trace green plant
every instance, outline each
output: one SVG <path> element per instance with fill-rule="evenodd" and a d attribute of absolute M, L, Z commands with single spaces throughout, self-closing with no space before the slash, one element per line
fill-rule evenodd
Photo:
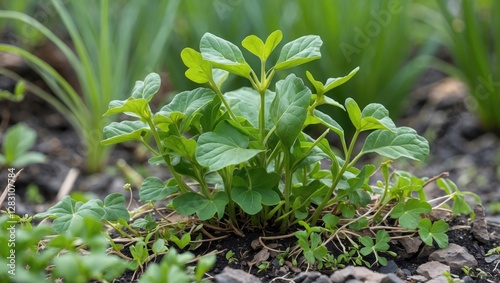
<path fill-rule="evenodd" d="M 491 275 L 479 268 L 476 268 L 474 269 L 468 266 L 464 266 L 463 268 L 462 266 L 462 271 L 468 276 L 475 278 L 483 279 Z"/>
<path fill-rule="evenodd" d="M 318 1 L 313 6 L 306 0 L 293 1 L 233 1 L 197 2 L 183 1 L 178 8 L 183 17 L 178 19 L 180 26 L 189 28 L 179 28 L 174 31 L 179 42 L 171 48 L 176 51 L 169 54 L 166 66 L 173 84 L 179 89 L 190 89 L 194 85 L 189 85 L 175 68 L 182 63 L 177 56 L 185 46 L 195 46 L 203 34 L 208 31 L 232 42 L 238 42 L 249 33 L 253 33 L 262 38 L 279 28 L 284 32 L 284 40 L 291 40 L 310 33 L 319 35 L 328 47 L 328 52 L 323 54 L 323 59 L 304 66 L 293 67 L 296 74 L 303 74 L 307 69 L 316 76 L 319 81 L 325 81 L 332 75 L 348 74 L 355 66 L 369 66 L 361 69 L 351 83 L 336 89 L 335 94 L 336 101 L 343 101 L 351 96 L 362 108 L 372 102 L 382 103 L 390 112 L 392 117 L 397 117 L 401 114 L 407 95 L 423 70 L 427 67 L 431 59 L 420 55 L 429 54 L 434 50 L 434 41 L 419 42 L 415 35 L 421 30 L 421 25 L 413 19 L 414 1 L 352 1 L 346 0 L 330 1 L 326 0 Z M 336 112 L 330 106 L 322 105 L 319 110 L 326 111 L 349 132 L 353 132 L 347 116 Z M 229 78 L 224 88 L 233 89 L 245 84 L 241 78 Z M 246 23 L 245 27 L 231 25 L 235 21 L 241 21 Z M 280 54 L 270 54 L 271 61 L 276 61 Z M 245 58 L 251 64 L 260 64 L 253 58 Z M 286 73 L 277 73 L 277 79 L 285 79 Z M 214 9 L 217 13 L 205 13 Z"/>
<path fill-rule="evenodd" d="M 229 264 L 230 263 L 237 263 L 238 261 L 237 257 L 235 257 L 234 251 L 230 250 L 226 253 L 225 257 Z"/>
<path fill-rule="evenodd" d="M 86 150 L 86 171 L 94 172 L 102 169 L 109 154 L 109 148 L 105 149 L 101 146 L 102 128 L 107 121 L 100 117 L 112 99 L 119 99 L 130 86 L 133 77 L 142 76 L 147 68 L 154 68 L 165 53 L 164 47 L 169 36 L 178 1 L 165 1 L 159 6 L 151 6 L 144 2 L 127 2 L 125 6 L 116 1 L 71 1 L 64 4 L 59 0 L 51 0 L 52 11 L 59 16 L 74 44 L 74 50 L 48 28 L 31 16 L 16 11 L 0 11 L 0 18 L 26 23 L 53 43 L 64 55 L 75 72 L 80 87 L 73 86 L 52 67 L 23 48 L 6 44 L 0 44 L 0 51 L 14 53 L 26 60 L 45 81 L 58 99 L 32 84 L 26 86 L 35 94 L 46 100 L 69 120 L 77 131 Z M 20 79 L 18 75 L 2 68 L 0 73 L 15 79 Z M 161 31 L 156 28 L 162 26 Z"/>
<path fill-rule="evenodd" d="M 495 27 L 500 25 L 500 20 L 494 11 L 500 10 L 499 1 L 478 1 L 461 0 L 456 7 L 444 1 L 436 1 L 439 8 L 439 14 L 430 9 L 427 12 L 428 17 L 433 19 L 426 22 L 432 23 L 438 33 L 439 39 L 452 53 L 455 66 L 445 62 L 439 62 L 436 67 L 448 73 L 457 77 L 467 84 L 470 96 L 467 102 L 469 108 L 477 113 L 484 127 L 494 130 L 500 130 L 500 116 L 496 106 L 500 104 L 500 68 L 495 58 L 500 58 L 500 32 Z"/>
<path fill-rule="evenodd" d="M 194 258 L 192 254 L 188 252 L 182 254 L 178 254 L 175 249 L 171 249 L 163 258 L 160 264 L 151 264 L 148 269 L 140 279 L 139 283 L 161 283 L 165 282 L 170 283 L 174 283 L 202 282 L 206 282 L 203 278 L 204 273 L 211 269 L 214 264 L 216 259 L 215 255 L 210 255 L 199 258 L 197 263 L 194 274 L 186 272 L 186 264 Z"/>
<path fill-rule="evenodd" d="M 188 47 L 181 52 L 181 57 L 188 69 L 185 74 L 190 80 L 208 86 L 178 93 L 171 102 L 154 112 L 149 103 L 160 87 L 160 77 L 153 73 L 137 82 L 128 100 L 112 101 L 105 116 L 121 112 L 134 119 L 111 123 L 104 128 L 105 145 L 139 140 L 152 154 L 150 163 L 167 167 L 173 177 L 166 181 L 150 176 L 145 179 L 139 192 L 140 200 L 153 206 L 155 201 L 167 200 L 168 206 L 181 215 L 196 215 L 199 220 L 214 223 L 217 219 L 230 221 L 229 227 L 239 234 L 238 226 L 243 222 L 263 227 L 273 225 L 285 233 L 292 225 L 299 224 L 305 228 L 294 233 L 298 240 L 298 247 L 308 263 L 335 268 L 349 263 L 370 265 L 363 257 L 372 253 L 376 256 L 375 263 L 385 264 L 387 260 L 380 253 L 391 253 L 387 244 L 395 232 L 400 236 L 418 233 L 429 246 L 435 241 L 442 247 L 447 244 L 447 224 L 442 221 L 431 222 L 423 216 L 431 211 L 433 202 L 441 209 L 447 209 L 448 202 L 453 202 L 451 213 L 456 214 L 472 212 L 465 200 L 464 195 L 478 196 L 471 193 L 459 191 L 453 182 L 438 176 L 429 180 L 416 177 L 406 172 L 393 170 L 390 160 L 381 163 L 379 168 L 369 163 L 357 169 L 356 163 L 364 154 L 375 153 L 393 159 L 404 157 L 420 161 L 429 153 L 428 143 L 411 128 L 395 126 L 386 108 L 380 104 L 372 103 L 361 109 L 354 100 L 349 98 L 342 105 L 324 94 L 346 82 L 357 73 L 357 68 L 344 77 L 329 79 L 324 84 L 316 80 L 310 72 L 305 73 L 313 88 L 313 92 L 294 73 L 276 82 L 272 91 L 273 78 L 276 73 L 320 58 L 321 39 L 317 36 L 305 36 L 284 44 L 276 62 L 267 61 L 282 39 L 281 31 L 275 31 L 264 41 L 253 35 L 246 37 L 241 45 L 260 60 L 259 72 L 254 71 L 238 47 L 232 43 L 207 32 L 200 40 L 200 52 Z M 356 130 L 349 142 L 341 125 L 316 107 L 325 104 L 332 105 L 346 112 Z M 223 93 L 221 89 L 230 72 L 249 81 L 252 87 L 245 87 Z M 434 180 L 448 195 L 428 201 L 423 187 Z M 325 246 L 339 236 L 347 239 L 351 246 L 340 245 L 341 254 L 336 258 L 329 254 Z M 325 133 L 313 138 L 302 131 L 308 126 L 317 124 L 326 127 Z M 330 131 L 338 135 L 341 142 L 341 149 L 332 149 L 325 137 Z M 376 186 L 369 186 L 370 177 L 379 169 L 384 177 Z M 358 151 L 354 151 L 360 133 L 371 130 Z M 373 238 L 356 232 L 363 229 L 373 230 Z M 330 159 L 332 165 L 328 168 L 321 167 L 321 160 Z M 396 228 L 387 222 L 389 217 L 398 224 Z M 298 254 L 295 250 L 289 254 L 295 261 Z M 232 257 L 229 251 L 226 255 L 229 261 Z"/>
<path fill-rule="evenodd" d="M 23 123 L 19 123 L 11 127 L 6 131 L 2 145 L 2 153 L 0 153 L 0 166 L 7 167 L 23 167 L 35 163 L 42 163 L 46 161 L 46 156 L 41 153 L 29 151 L 30 148 L 32 148 L 36 141 L 36 132 Z"/>
<path fill-rule="evenodd" d="M 106 254 L 107 237 L 103 232 L 103 227 L 101 223 L 92 217 L 81 217 L 79 222 L 75 222 L 63 233 L 54 233 L 53 229 L 46 225 L 30 226 L 31 218 L 17 216 L 12 214 L 8 215 L 3 214 L 0 218 L 1 229 L 0 234 L 3 243 L 11 243 L 7 245 L 2 245 L 0 252 L 2 256 L 0 279 L 4 282 L 53 282 L 58 278 L 77 283 L 88 282 L 92 280 L 99 280 L 103 282 L 108 282 L 122 274 L 128 266 L 126 262 L 115 255 Z M 46 274 L 48 266 L 52 267 L 51 272 Z"/>
<path fill-rule="evenodd" d="M 243 212 L 255 222 L 263 225 L 271 219 L 281 224 L 282 230 L 301 219 L 309 218 L 310 224 L 315 224 L 324 208 L 342 204 L 348 207 L 366 206 L 370 200 L 367 181 L 376 168 L 371 165 L 358 169 L 353 166 L 361 156 L 373 152 L 395 159 L 402 157 L 421 160 L 428 152 L 428 143 L 412 129 L 405 127 L 396 128 L 383 105 L 373 103 L 361 110 L 353 99 L 347 99 L 344 106 L 323 94 L 347 81 L 356 73 L 358 68 L 345 77 L 330 79 L 324 84 L 316 80 L 309 72 L 307 76 L 315 90 L 314 94 L 294 73 L 276 83 L 275 92 L 269 89 L 275 73 L 320 58 L 321 39 L 317 36 L 305 36 L 284 45 L 274 66 L 267 68 L 267 59 L 283 38 L 281 32 L 276 30 L 264 42 L 255 36 L 249 36 L 241 42 L 247 50 L 260 59 L 260 75 L 251 68 L 236 45 L 209 33 L 203 36 L 200 43 L 201 54 L 188 47 L 180 54 L 187 67 L 186 76 L 197 83 L 205 83 L 211 88 L 200 88 L 180 93 L 167 105 L 154 114 L 148 103 L 159 89 L 160 81 L 158 74 L 150 74 L 142 81 L 137 82 L 129 99 L 122 101 L 112 101 L 105 115 L 124 113 L 140 120 L 116 122 L 104 127 L 105 145 L 134 140 L 141 141 L 153 154 L 152 163 L 165 164 L 174 177 L 166 183 L 150 176 L 141 190 L 141 200 L 150 201 L 165 198 L 174 192 L 178 194 L 172 201 L 174 209 L 184 215 L 196 214 L 202 221 L 216 216 L 223 218 L 227 207 L 229 219 L 236 225 L 236 213 Z M 356 132 L 348 145 L 343 129 L 337 122 L 315 107 L 330 104 L 347 111 Z M 222 94 L 221 87 L 229 72 L 250 80 L 252 88 L 243 88 Z M 330 130 L 341 138 L 343 159 L 332 151 L 325 137 Z M 303 133 L 304 128 L 313 124 L 322 124 L 328 129 L 316 140 Z M 361 151 L 354 154 L 354 147 L 360 132 L 373 131 L 367 138 Z M 334 163 L 329 171 L 320 171 L 319 160 L 330 158 Z M 196 191 L 186 184 L 185 177 L 195 180 L 198 187 Z M 156 142 L 156 149 L 148 144 L 149 136 Z M 309 204 L 318 205 L 312 214 L 309 208 Z M 142 197 L 155 191 L 155 198 Z M 314 176 L 320 172 L 321 177 Z"/>

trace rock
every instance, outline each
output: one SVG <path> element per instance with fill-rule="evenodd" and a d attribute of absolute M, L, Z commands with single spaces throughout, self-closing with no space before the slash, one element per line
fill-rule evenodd
<path fill-rule="evenodd" d="M 487 223 L 485 217 L 486 217 L 484 207 L 479 204 L 474 208 L 475 218 L 472 224 L 472 233 L 475 239 L 480 242 L 485 244 L 489 242 L 490 239 L 489 234 L 487 227 Z"/>
<path fill-rule="evenodd" d="M 403 238 L 398 241 L 403 245 L 403 246 L 408 254 L 414 254 L 418 252 L 421 244 L 422 244 L 422 240 L 421 239 L 417 237 L 412 237 L 414 238 Z"/>
<path fill-rule="evenodd" d="M 393 261 L 395 260 L 389 260 L 387 263 L 387 265 L 382 267 L 378 270 L 379 273 L 386 274 L 396 273 L 399 268 L 398 265 Z"/>
<path fill-rule="evenodd" d="M 417 256 L 418 259 L 427 259 L 430 255 L 431 254 L 437 250 L 437 249 L 432 246 L 425 245 L 423 248 L 422 246 L 422 248 Z"/>
<path fill-rule="evenodd" d="M 229 267 L 225 267 L 222 273 L 216 275 L 215 278 L 215 282 L 218 283 L 261 283 L 261 280 L 251 274 L 248 273 L 242 270 L 239 270 L 233 269 Z"/>
<path fill-rule="evenodd" d="M 372 271 L 365 267 L 353 266 L 349 266 L 341 270 L 334 272 L 330 277 L 330 281 L 335 282 L 345 282 L 349 279 L 356 279 L 362 282 L 367 283 L 381 283 L 386 276 L 382 274 Z"/>
<path fill-rule="evenodd" d="M 395 274 L 393 273 L 389 274 L 387 274 L 387 276 L 383 279 L 382 279 L 381 283 L 403 283 L 407 282 L 403 280 Z"/>
<path fill-rule="evenodd" d="M 492 255 L 484 258 L 485 262 L 487 263 L 491 263 L 497 260 L 498 259 L 500 259 L 500 255 L 496 254 L 497 255 Z"/>
<path fill-rule="evenodd" d="M 455 272 L 456 271 L 460 271 L 463 266 L 473 267 L 478 265 L 477 260 L 470 254 L 468 252 L 464 247 L 452 243 L 444 249 L 440 249 L 435 251 L 429 256 L 429 260 L 433 261 L 437 261 L 445 264 L 450 266 L 451 270 Z"/>
<path fill-rule="evenodd" d="M 468 276 L 466 276 L 462 278 L 463 283 L 475 283 L 475 280 L 472 278 Z"/>
<path fill-rule="evenodd" d="M 442 276 L 439 276 L 428 281 L 425 283 L 449 283 L 449 281 L 445 276 L 441 275 Z"/>
<path fill-rule="evenodd" d="M 355 279 L 350 279 L 346 281 L 344 282 L 346 283 L 364 283 L 362 281 Z"/>
<path fill-rule="evenodd" d="M 415 283 L 423 282 L 427 282 L 428 280 L 427 278 L 421 275 L 413 275 L 408 277 L 409 282 L 417 282 Z"/>
<path fill-rule="evenodd" d="M 419 266 L 416 271 L 419 274 L 429 279 L 438 278 L 436 277 L 442 276 L 445 271 L 450 271 L 450 267 L 449 266 L 436 261 L 430 261 Z"/>
<path fill-rule="evenodd" d="M 316 271 L 312 271 L 314 272 L 301 272 L 298 276 L 294 278 L 293 282 L 300 283 L 329 283 L 330 281 L 329 277 L 320 273 Z"/>

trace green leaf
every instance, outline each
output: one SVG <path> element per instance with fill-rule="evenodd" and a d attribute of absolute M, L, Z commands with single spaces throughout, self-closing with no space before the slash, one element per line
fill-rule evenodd
<path fill-rule="evenodd" d="M 91 217 L 100 220 L 106 214 L 101 200 L 93 199 L 85 203 L 76 201 L 69 196 L 66 196 L 54 206 L 50 208 L 45 212 L 35 215 L 35 218 L 48 218 L 46 217 L 54 218 L 53 225 L 54 230 L 59 233 L 62 233 L 69 229 L 71 225 L 82 221 L 83 217 Z"/>
<path fill-rule="evenodd" d="M 212 67 L 210 63 L 202 58 L 202 55 L 198 52 L 191 48 L 184 48 L 181 52 L 181 58 L 183 62 L 188 68 L 185 73 L 186 77 L 194 82 L 201 84 L 208 82 L 212 79 Z"/>
<path fill-rule="evenodd" d="M 342 139 L 344 139 L 344 131 L 342 127 L 334 120 L 328 115 L 316 109 L 315 109 L 313 113 L 314 114 L 314 118 L 318 119 L 318 122 L 325 126 L 337 134 Z"/>
<path fill-rule="evenodd" d="M 151 73 L 146 76 L 146 77 L 143 82 L 137 82 L 132 92 L 132 97 L 136 99 L 144 99 L 148 102 L 150 102 L 153 97 L 158 91 L 160 87 L 161 81 L 161 79 L 159 75 L 155 73 Z"/>
<path fill-rule="evenodd" d="M 195 213 L 197 214 L 200 220 L 207 220 L 213 217 L 217 213 L 220 219 L 224 214 L 225 207 L 228 202 L 227 194 L 223 192 L 217 192 L 214 196 L 212 200 L 208 199 L 201 195 L 196 193 L 188 193 L 181 195 L 177 197 L 173 200 L 173 206 L 177 212 L 183 215 L 191 215 Z"/>
<path fill-rule="evenodd" d="M 210 33 L 205 33 L 202 37 L 200 43 L 200 50 L 204 60 L 210 61 L 216 68 L 225 70 L 229 72 L 249 79 L 250 75 L 251 69 L 245 60 L 240 50 L 237 46 L 230 42 L 214 35 Z"/>
<path fill-rule="evenodd" d="M 306 87 L 301 79 L 292 74 L 290 74 L 285 80 L 279 81 L 276 85 L 276 96 L 270 106 L 271 118 L 275 125 L 276 129 L 276 134 L 285 146 L 291 146 L 301 131 L 307 116 L 307 110 L 311 96 L 311 91 Z"/>
<path fill-rule="evenodd" d="M 161 108 L 159 112 L 155 114 L 154 122 L 158 124 L 165 123 L 177 123 L 175 116 L 183 118 L 186 117 L 188 121 L 189 118 L 200 111 L 204 107 L 210 103 L 216 95 L 212 90 L 205 88 L 197 88 L 197 89 L 182 92 L 176 95 L 170 103 Z"/>
<path fill-rule="evenodd" d="M 363 247 L 360 251 L 361 254 L 365 256 L 373 252 L 383 251 L 387 251 L 388 250 L 390 246 L 389 245 L 390 237 L 386 230 L 379 230 L 376 235 L 375 243 L 374 243 L 372 238 L 368 236 L 360 237 L 359 240 L 365 247 Z"/>
<path fill-rule="evenodd" d="M 280 179 L 280 175 L 274 172 L 269 173 L 262 167 L 250 169 L 249 173 L 250 185 L 245 182 L 234 186 L 232 193 L 233 200 L 248 214 L 253 215 L 261 211 L 262 209 L 262 204 L 267 205 L 275 205 L 280 202 L 281 198 L 274 189 L 278 186 Z"/>
<path fill-rule="evenodd" d="M 208 167 L 211 171 L 216 171 L 228 166 L 242 163 L 247 161 L 263 150 L 247 149 L 249 142 L 249 137 L 240 132 L 228 123 L 223 121 L 213 132 L 203 133 L 198 140 L 198 146 L 196 149 L 196 157 L 200 165 Z"/>
<path fill-rule="evenodd" d="M 148 102 L 146 99 L 140 98 L 136 99 L 136 98 L 131 97 L 126 100 L 114 100 L 109 103 L 108 109 L 103 115 L 103 117 L 119 113 L 124 113 L 130 116 L 138 118 L 147 119 L 152 116 L 151 111 L 149 108 Z"/>
<path fill-rule="evenodd" d="M 384 129 L 394 132 L 396 128 L 395 124 L 389 116 L 389 112 L 383 105 L 376 103 L 371 103 L 364 108 L 361 114 L 361 121 L 359 129 L 363 131 L 369 130 Z"/>
<path fill-rule="evenodd" d="M 224 96 L 231 109 L 236 116 L 244 117 L 252 125 L 257 128 L 259 125 L 259 111 L 255 110 L 260 108 L 260 97 L 259 93 L 255 90 L 249 87 L 244 87 L 237 90 L 228 92 L 224 94 Z M 273 124 L 270 119 L 269 111 L 271 103 L 275 97 L 275 93 L 267 90 L 265 94 L 265 100 L 266 106 L 265 110 L 266 124 L 266 129 L 270 129 Z"/>
<path fill-rule="evenodd" d="M 172 135 L 167 137 L 163 140 L 163 142 L 165 147 L 173 151 L 181 156 L 186 158 L 191 161 L 195 161 L 196 141 L 193 139 L 187 139 L 186 137 L 182 136 L 176 136 Z"/>
<path fill-rule="evenodd" d="M 277 30 L 273 32 L 267 37 L 265 44 L 263 56 L 263 59 L 266 60 L 272 52 L 277 46 L 281 41 L 283 36 L 281 31 L 279 30 Z"/>
<path fill-rule="evenodd" d="M 165 186 L 165 183 L 160 179 L 156 177 L 150 176 L 145 179 L 142 184 L 140 190 L 139 194 L 140 198 L 140 201 L 144 202 L 151 201 L 159 201 L 164 199 L 168 196 L 175 192 L 177 192 L 178 188 L 177 186 Z"/>
<path fill-rule="evenodd" d="M 343 77 L 333 78 L 329 78 L 324 85 L 319 81 L 316 81 L 313 76 L 309 71 L 306 71 L 306 75 L 308 79 L 313 85 L 315 87 L 316 91 L 317 94 L 322 95 L 330 90 L 339 86 L 350 80 L 358 71 L 359 67 L 354 68 L 349 74 Z M 343 109 L 344 109 L 344 107 L 336 101 L 330 102 L 324 101 L 328 104 L 336 105 L 337 106 Z M 324 97 L 325 99 L 329 99 L 328 97 Z"/>
<path fill-rule="evenodd" d="M 321 58 L 320 48 L 323 42 L 319 36 L 311 35 L 307 35 L 299 38 L 284 45 L 281 51 L 277 62 L 274 68 L 277 70 L 290 68 L 315 60 Z"/>
<path fill-rule="evenodd" d="M 15 167 L 23 167 L 31 164 L 40 163 L 45 163 L 47 160 L 47 156 L 41 153 L 37 152 L 26 152 L 21 155 L 22 156 L 16 157 L 14 161 L 10 163 L 10 166 Z M 0 164 L 5 163 L 0 161 Z"/>
<path fill-rule="evenodd" d="M 361 111 L 357 103 L 351 98 L 347 98 L 345 103 L 348 114 L 350 119 L 352 123 L 355 127 L 356 129 L 360 129 L 361 127 Z"/>
<path fill-rule="evenodd" d="M 254 35 L 248 35 L 242 42 L 242 46 L 250 52 L 261 59 L 261 60 L 265 60 L 264 57 L 264 53 L 265 47 L 264 43 L 261 39 Z"/>
<path fill-rule="evenodd" d="M 190 233 L 184 233 L 180 240 L 176 235 L 174 235 L 170 237 L 170 240 L 176 244 L 180 249 L 182 249 L 187 246 L 190 242 L 191 241 L 191 237 Z"/>
<path fill-rule="evenodd" d="M 447 223 L 442 219 L 432 223 L 429 219 L 425 218 L 419 221 L 418 226 L 418 232 L 423 242 L 427 245 L 432 246 L 433 238 L 440 248 L 444 248 L 448 246 L 448 237 L 446 233 L 449 227 Z"/>
<path fill-rule="evenodd" d="M 402 157 L 404 157 L 416 160 L 423 160 L 429 153 L 429 145 L 426 139 L 418 135 L 412 128 L 406 127 L 398 127 L 394 133 L 386 130 L 378 130 L 371 133 L 366 139 L 361 152 L 365 153 L 374 152 L 392 159 L 396 159 Z"/>
<path fill-rule="evenodd" d="M 145 122 L 139 121 L 123 121 L 119 122 L 113 122 L 108 125 L 103 129 L 104 135 L 106 139 L 101 142 L 102 145 L 108 145 L 120 143 L 130 141 L 140 141 L 150 130 L 149 126 Z"/>
<path fill-rule="evenodd" d="M 34 144 L 36 140 L 36 132 L 23 123 L 19 123 L 13 126 L 12 126 L 6 131 L 3 145 L 4 161 L 0 163 L 1 164 L 10 164 L 10 166 L 21 167 L 29 164 L 46 162 L 46 158 L 43 154 L 35 152 L 27 152 Z"/>
<path fill-rule="evenodd" d="M 398 218 L 401 227 L 408 229 L 416 229 L 421 218 L 421 214 L 428 213 L 432 212 L 432 208 L 429 203 L 412 198 L 405 203 L 399 203 L 395 206 L 390 214 L 392 218 Z"/>
<path fill-rule="evenodd" d="M 342 77 L 332 78 L 327 79 L 327 80 L 324 86 L 324 93 L 328 92 L 328 91 L 341 85 L 348 81 L 359 71 L 359 67 L 357 67 L 351 71 L 348 75 Z"/>
<path fill-rule="evenodd" d="M 168 249 L 165 243 L 165 240 L 160 238 L 155 241 L 152 246 L 151 249 L 155 255 L 157 255 L 164 252 L 168 250 Z"/>
<path fill-rule="evenodd" d="M 107 196 L 104 200 L 104 205 L 103 207 L 105 211 L 105 216 L 104 214 L 103 219 L 110 221 L 116 221 L 119 219 L 124 219 L 125 221 L 129 221 L 130 217 L 129 213 L 126 207 L 125 201 L 125 197 L 118 193 L 112 193 Z"/>

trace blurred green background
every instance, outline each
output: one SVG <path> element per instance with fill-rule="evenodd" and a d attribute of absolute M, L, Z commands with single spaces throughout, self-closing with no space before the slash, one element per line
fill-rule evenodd
<path fill-rule="evenodd" d="M 499 0 L 458 0 L 454 1 L 436 0 L 383 0 L 379 1 L 363 0 L 276 0 L 272 1 L 214 0 L 127 1 L 123 0 L 100 1 L 96 0 L 82 1 L 54 0 L 48 1 L 26 0 L 9 1 L 3 0 L 0 5 L 1 10 L 17 10 L 36 19 L 53 31 L 70 46 L 75 37 L 61 17 L 56 5 L 65 7 L 76 28 L 85 49 L 96 67 L 90 71 L 101 74 L 90 78 L 81 76 L 79 83 L 85 85 L 87 79 L 95 80 L 113 93 L 105 96 L 90 94 L 94 99 L 103 100 L 98 105 L 107 105 L 110 99 L 123 99 L 136 81 L 151 72 L 164 72 L 170 91 L 178 92 L 197 86 L 184 77 L 185 67 L 180 58 L 180 51 L 187 46 L 197 49 L 201 36 L 207 31 L 241 46 L 242 39 L 251 34 L 264 38 L 277 28 L 283 31 L 283 43 L 308 34 L 318 34 L 323 40 L 322 59 L 291 70 L 303 76 L 308 69 L 318 80 L 325 82 L 327 78 L 344 76 L 357 66 L 361 69 L 352 80 L 328 95 L 342 103 L 348 96 L 354 98 L 361 107 L 372 102 L 382 103 L 388 108 L 393 118 L 399 117 L 405 109 L 408 96 L 425 70 L 433 67 L 462 79 L 472 91 L 482 84 L 486 92 L 469 91 L 477 106 L 474 110 L 487 128 L 500 129 L 500 111 L 495 111 L 500 105 L 500 33 L 500 17 L 493 15 L 500 10 Z M 0 18 L 1 40 L 34 51 L 46 38 L 17 20 Z M 348 117 L 335 108 L 322 110 L 334 116 L 342 125 L 348 124 Z M 435 57 L 436 51 L 444 47 L 453 57 L 450 63 Z M 232 77 L 227 89 L 246 83 L 238 78 Z M 108 18 L 104 26 L 102 9 L 106 5 Z M 243 52 L 251 65 L 256 63 L 250 54 Z M 91 112 L 100 117 L 101 106 Z M 103 68 L 101 60 L 108 61 L 109 68 Z M 29 38 L 25 37 L 29 29 Z"/>

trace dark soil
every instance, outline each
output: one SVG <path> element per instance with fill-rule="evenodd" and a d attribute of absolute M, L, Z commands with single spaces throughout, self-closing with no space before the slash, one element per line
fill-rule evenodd
<path fill-rule="evenodd" d="M 466 88 L 455 81 L 450 79 L 436 81 L 431 79 L 429 83 L 416 89 L 410 98 L 406 115 L 396 124 L 411 126 L 428 138 L 431 143 L 431 156 L 424 164 L 397 163 L 401 169 L 409 170 L 420 176 L 433 176 L 446 171 L 450 173 L 450 178 L 456 182 L 462 190 L 473 191 L 481 197 L 487 210 L 488 220 L 494 225 L 489 225 L 490 231 L 497 237 L 487 244 L 480 244 L 473 238 L 469 229 L 450 229 L 449 236 L 450 242 L 465 246 L 478 260 L 480 268 L 491 275 L 486 282 L 500 282 L 500 274 L 498 269 L 494 270 L 496 262 L 488 264 L 484 260 L 485 251 L 500 245 L 499 211 L 495 207 L 500 201 L 500 136 L 482 129 L 474 115 L 468 111 L 467 104 Z M 18 214 L 33 214 L 44 211 L 55 203 L 56 196 L 69 171 L 73 168 L 79 170 L 79 175 L 73 187 L 73 191 L 83 192 L 92 196 L 102 198 L 109 193 L 117 191 L 123 192 L 122 186 L 126 181 L 125 174 L 116 168 L 115 163 L 121 159 L 136 167 L 141 167 L 159 177 L 164 177 L 166 172 L 148 166 L 144 155 L 133 146 L 128 145 L 116 147 L 110 159 L 108 168 L 103 173 L 88 175 L 82 173 L 83 159 L 83 150 L 77 134 L 63 117 L 43 101 L 32 95 L 28 95 L 22 103 L 1 101 L 1 113 L 0 132 L 4 132 L 6 127 L 22 121 L 35 130 L 38 135 L 38 141 L 33 150 L 45 153 L 50 161 L 45 164 L 32 165 L 25 168 L 16 184 Z M 277 277 L 293 278 L 298 272 L 291 267 L 280 267 L 271 252 L 268 268 L 260 273 L 258 265 L 254 263 L 254 256 L 263 249 L 253 249 L 250 244 L 261 236 L 262 230 L 245 231 L 245 238 L 230 233 L 229 238 L 202 246 L 196 251 L 201 253 L 216 249 L 223 252 L 219 254 L 217 264 L 210 274 L 215 275 L 227 266 L 248 271 L 267 282 Z M 413 275 L 418 265 L 424 263 L 427 258 L 414 256 L 406 259 L 398 258 L 394 259 L 399 268 L 409 270 Z M 265 242 L 266 246 L 271 246 L 279 250 L 285 250 L 294 246 L 295 237 Z M 41 203 L 33 202 L 26 193 L 30 184 L 36 185 L 45 201 Z M 459 218 L 450 222 L 450 227 L 471 226 L 466 218 Z M 14 83 L 0 76 L 0 88 L 5 89 L 13 89 Z M 25 74 L 35 83 L 43 85 L 42 81 L 27 70 Z M 227 251 L 232 251 L 237 261 L 229 262 L 225 257 Z M 427 192 L 432 196 L 443 194 L 430 185 Z M 119 282 L 129 282 L 133 273 L 127 272 Z M 0 184 L 6 184 L 7 173 L 0 175 Z M 391 247 L 396 251 L 402 249 L 397 242 Z M 325 274 L 333 270 L 323 270 Z M 463 278 L 465 274 L 456 274 Z"/>

